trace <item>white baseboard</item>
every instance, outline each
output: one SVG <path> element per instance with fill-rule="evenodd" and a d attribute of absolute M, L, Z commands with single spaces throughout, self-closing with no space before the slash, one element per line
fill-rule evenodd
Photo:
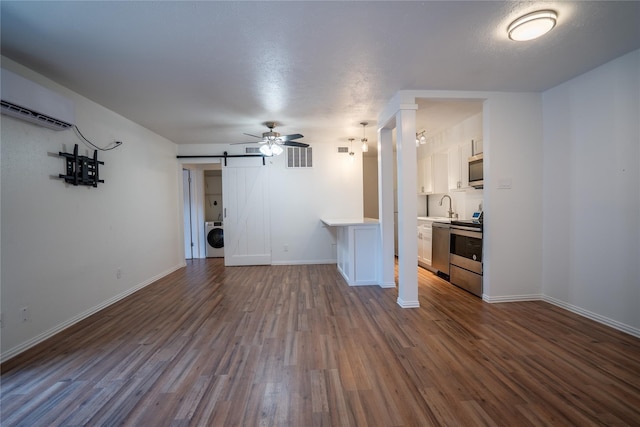
<path fill-rule="evenodd" d="M 69 327 L 107 307 L 128 296 L 181 268 L 187 266 L 185 261 L 129 289 L 124 292 L 113 297 L 77 315 L 45 332 L 38 335 L 19 345 L 8 350 L 0 355 L 0 364 L 12 358 Z"/>
<path fill-rule="evenodd" d="M 511 302 L 534 301 L 543 300 L 543 294 L 517 295 L 490 297 L 483 293 L 482 299 L 486 302 L 493 303 Z"/>
<path fill-rule="evenodd" d="M 631 326 L 595 313 L 589 311 L 582 308 L 554 298 L 541 294 L 533 294 L 531 295 L 501 296 L 495 297 L 489 297 L 483 294 L 483 300 L 490 303 L 516 302 L 529 301 L 543 301 L 554 305 L 589 319 L 636 337 L 640 338 L 640 329 Z"/>
<path fill-rule="evenodd" d="M 329 264 L 337 264 L 337 261 L 334 259 L 327 259 L 323 260 L 296 260 L 276 261 L 272 261 L 271 265 L 306 265 Z"/>
<path fill-rule="evenodd" d="M 640 329 L 631 326 L 584 309 L 557 299 L 543 295 L 542 300 L 544 301 L 562 308 L 610 327 L 626 333 L 633 336 L 640 338 Z"/>
<path fill-rule="evenodd" d="M 394 288 L 396 287 L 396 283 L 392 281 L 393 282 L 383 282 L 378 285 L 382 288 Z"/>

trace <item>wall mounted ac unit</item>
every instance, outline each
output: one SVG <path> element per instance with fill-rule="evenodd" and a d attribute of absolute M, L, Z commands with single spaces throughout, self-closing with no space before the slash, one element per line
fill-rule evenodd
<path fill-rule="evenodd" d="M 27 121 L 54 130 L 64 130 L 73 126 L 75 119 L 75 110 L 73 101 L 42 86 L 5 69 L 0 69 L 1 89 L 0 95 L 1 101 L 1 113 Z"/>

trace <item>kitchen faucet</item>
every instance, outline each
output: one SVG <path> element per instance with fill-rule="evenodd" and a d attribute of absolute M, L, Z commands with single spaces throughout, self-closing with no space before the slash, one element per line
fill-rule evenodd
<path fill-rule="evenodd" d="M 452 201 L 450 196 L 445 194 L 440 200 L 439 202 L 439 206 L 442 206 L 444 198 L 448 198 L 449 202 L 449 204 L 448 217 L 451 218 L 453 217 L 454 213 L 452 209 Z"/>

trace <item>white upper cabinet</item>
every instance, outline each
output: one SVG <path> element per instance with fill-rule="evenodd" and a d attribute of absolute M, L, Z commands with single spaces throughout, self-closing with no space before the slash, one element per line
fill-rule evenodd
<path fill-rule="evenodd" d="M 448 171 L 448 158 L 447 153 L 437 153 L 432 155 L 433 177 L 433 194 L 439 194 L 446 193 L 448 180 L 447 181 Z"/>
<path fill-rule="evenodd" d="M 460 168 L 461 160 L 461 155 L 459 146 L 453 146 L 448 149 L 448 189 L 451 190 L 461 189 L 462 187 L 461 166 Z"/>
<path fill-rule="evenodd" d="M 430 155 L 418 160 L 417 169 L 417 189 L 419 194 L 433 194 L 433 174 L 432 157 Z"/>
<path fill-rule="evenodd" d="M 472 140 L 450 147 L 448 151 L 448 190 L 459 190 L 469 188 L 468 158 L 472 156 Z"/>
<path fill-rule="evenodd" d="M 448 168 L 447 153 L 436 153 L 418 160 L 418 175 L 417 188 L 419 194 L 439 194 L 447 192 L 447 170 Z"/>

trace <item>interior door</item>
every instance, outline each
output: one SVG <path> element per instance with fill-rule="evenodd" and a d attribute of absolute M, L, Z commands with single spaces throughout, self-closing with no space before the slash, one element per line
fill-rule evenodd
<path fill-rule="evenodd" d="M 229 165 L 223 167 L 222 172 L 224 219 L 224 257 L 226 266 L 253 265 L 271 265 L 270 219 L 268 203 L 268 166 L 254 158 L 237 158 L 229 161 Z"/>

